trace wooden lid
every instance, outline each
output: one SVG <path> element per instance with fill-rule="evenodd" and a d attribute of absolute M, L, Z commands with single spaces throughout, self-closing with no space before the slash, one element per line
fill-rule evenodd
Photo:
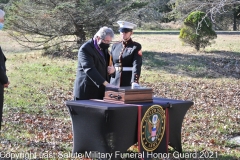
<path fill-rule="evenodd" d="M 131 86 L 125 86 L 127 87 L 114 88 L 106 87 L 105 91 L 109 91 L 122 92 L 147 92 L 145 91 L 149 92 L 152 92 L 153 91 L 152 88 L 148 88 L 144 87 L 136 88 L 132 89 Z"/>

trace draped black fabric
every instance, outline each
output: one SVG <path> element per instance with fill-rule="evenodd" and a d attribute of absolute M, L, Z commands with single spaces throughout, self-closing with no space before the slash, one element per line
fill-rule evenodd
<path fill-rule="evenodd" d="M 159 98 L 153 98 L 153 103 L 125 104 L 120 104 L 108 103 L 101 100 L 89 100 L 67 101 L 66 104 L 69 110 L 70 115 L 72 120 L 73 134 L 73 154 L 79 153 L 83 153 L 97 151 L 101 153 L 112 153 L 112 157 L 100 157 L 100 159 L 121 159 L 122 154 L 126 152 L 129 147 L 139 141 L 138 133 L 139 135 L 139 120 L 138 122 L 139 107 L 141 110 L 141 118 L 149 107 L 153 105 L 160 105 L 164 109 L 168 108 L 168 112 L 169 124 L 165 127 L 168 127 L 169 133 L 165 134 L 158 148 L 153 152 L 162 153 L 167 152 L 167 141 L 168 139 L 170 144 L 176 151 L 182 152 L 181 139 L 181 130 L 183 119 L 187 111 L 194 103 L 190 101 L 185 101 L 169 99 Z M 140 152 L 143 151 L 141 147 Z"/>
<path fill-rule="evenodd" d="M 156 159 L 163 159 L 162 154 L 158 154 L 161 153 L 168 153 L 168 143 L 169 139 L 168 134 L 169 136 L 168 123 L 168 109 L 170 106 L 170 104 L 168 103 L 161 103 L 161 105 L 154 103 L 154 105 L 157 105 L 161 107 L 164 111 L 164 115 L 165 115 L 164 119 L 165 123 L 165 129 L 162 125 L 161 127 L 162 127 L 164 131 L 162 134 L 163 135 L 161 139 L 161 135 L 156 129 L 156 133 L 158 136 L 156 137 L 157 139 L 160 138 L 160 142 L 157 146 L 157 148 L 152 151 L 150 151 L 146 150 L 143 146 L 145 146 L 145 147 L 150 144 L 155 144 L 150 142 L 151 141 L 149 139 L 142 142 L 142 139 L 144 138 L 148 139 L 142 134 L 144 133 L 146 134 L 147 129 L 148 131 L 148 126 L 144 125 L 144 115 L 148 114 L 149 113 L 148 110 L 152 105 L 153 104 L 146 105 L 142 105 L 138 107 L 138 116 L 140 116 L 138 120 L 138 144 L 139 154 L 140 152 L 143 156 L 139 159 L 145 160 Z M 144 145 L 142 144 L 147 142 L 149 142 L 151 143 L 148 143 Z M 154 140 L 155 142 L 158 142 L 158 140 Z M 149 118 L 148 121 L 150 120 Z M 142 129 L 142 133 L 141 131 Z"/>

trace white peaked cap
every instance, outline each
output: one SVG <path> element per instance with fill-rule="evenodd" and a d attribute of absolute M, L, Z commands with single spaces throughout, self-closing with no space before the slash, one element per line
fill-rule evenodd
<path fill-rule="evenodd" d="M 120 28 L 122 28 L 133 29 L 137 27 L 138 26 L 134 24 L 126 21 L 117 21 L 118 25 L 119 23 Z"/>

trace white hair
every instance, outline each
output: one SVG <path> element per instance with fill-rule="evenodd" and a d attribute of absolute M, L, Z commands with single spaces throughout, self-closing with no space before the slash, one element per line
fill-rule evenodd
<path fill-rule="evenodd" d="M 94 38 L 99 37 L 102 39 L 105 39 L 106 36 L 110 36 L 112 39 L 114 37 L 114 33 L 112 29 L 105 26 L 103 27 L 101 27 L 98 32 L 94 35 Z"/>
<path fill-rule="evenodd" d="M 3 19 L 5 14 L 5 12 L 4 11 L 0 9 L 0 19 Z"/>

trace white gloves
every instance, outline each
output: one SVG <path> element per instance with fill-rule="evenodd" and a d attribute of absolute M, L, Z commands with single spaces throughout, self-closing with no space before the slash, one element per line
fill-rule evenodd
<path fill-rule="evenodd" d="M 140 88 L 140 85 L 138 83 L 132 82 L 132 87 L 131 88 L 133 89 Z"/>

